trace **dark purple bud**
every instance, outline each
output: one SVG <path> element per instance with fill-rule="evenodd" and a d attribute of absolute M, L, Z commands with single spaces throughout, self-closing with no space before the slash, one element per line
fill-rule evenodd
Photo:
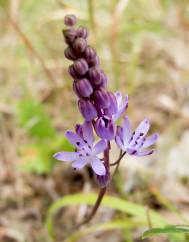
<path fill-rule="evenodd" d="M 71 14 L 67 15 L 64 17 L 64 24 L 68 26 L 72 26 L 76 24 L 77 20 L 76 16 Z"/>
<path fill-rule="evenodd" d="M 89 66 L 99 66 L 100 62 L 99 57 L 96 55 L 93 60 L 92 59 L 89 63 L 88 61 Z"/>
<path fill-rule="evenodd" d="M 80 53 L 84 52 L 86 48 L 87 44 L 86 40 L 83 38 L 77 38 L 74 43 L 73 45 L 75 50 Z"/>
<path fill-rule="evenodd" d="M 95 86 L 99 86 L 97 85 L 101 84 L 101 71 L 100 69 L 96 67 L 93 67 L 89 69 L 89 74 L 90 82 Z"/>
<path fill-rule="evenodd" d="M 74 65 L 74 68 L 77 73 L 81 75 L 85 75 L 88 70 L 88 65 L 86 61 L 84 60 L 86 59 L 81 58 L 77 60 L 76 60 L 73 65 Z"/>
<path fill-rule="evenodd" d="M 104 113 L 108 116 L 110 116 L 110 117 L 118 111 L 118 107 L 116 98 L 114 94 L 109 92 L 108 94 L 109 96 L 110 104 L 108 108 L 104 109 Z"/>
<path fill-rule="evenodd" d="M 107 88 L 107 77 L 105 73 L 103 73 L 105 72 L 101 70 L 101 85 L 99 85 L 105 89 Z"/>
<path fill-rule="evenodd" d="M 109 168 L 105 165 L 106 173 L 105 175 L 101 176 L 97 175 L 96 177 L 97 183 L 98 183 L 100 187 L 107 187 L 107 186 L 110 182 L 111 179 L 110 174 Z"/>
<path fill-rule="evenodd" d="M 74 83 L 75 81 L 75 86 L 77 91 L 81 97 L 88 97 L 93 93 L 93 89 L 91 84 L 90 83 L 88 79 L 84 78 L 83 79 L 75 80 Z"/>
<path fill-rule="evenodd" d="M 76 72 L 75 68 L 74 70 L 74 65 L 73 64 L 68 67 L 68 71 L 70 75 L 73 79 L 77 79 L 81 76 L 77 73 L 79 72 Z"/>
<path fill-rule="evenodd" d="M 73 89 L 76 95 L 80 98 L 82 98 L 82 97 L 77 89 L 76 84 L 76 82 L 78 81 L 74 80 L 73 85 Z"/>
<path fill-rule="evenodd" d="M 98 118 L 95 123 L 94 126 L 95 130 L 97 135 L 103 139 L 111 140 L 114 139 L 115 135 L 115 125 L 112 119 L 106 116 L 104 116 L 99 118 Z"/>
<path fill-rule="evenodd" d="M 95 91 L 94 94 L 94 100 L 97 107 L 98 105 L 98 108 L 103 108 L 101 109 L 108 108 L 110 104 L 110 102 L 108 92 L 104 89 L 102 88 L 100 89 Z"/>
<path fill-rule="evenodd" d="M 95 118 L 97 117 L 97 112 L 95 107 L 91 101 L 89 100 L 84 99 L 80 99 L 78 102 L 78 106 L 80 111 L 82 115 L 86 121 L 91 121 Z"/>
<path fill-rule="evenodd" d="M 96 56 L 96 52 L 95 51 L 92 47 L 88 46 L 87 46 L 85 50 L 85 57 L 88 63 L 92 62 L 95 58 Z"/>
<path fill-rule="evenodd" d="M 76 60 L 78 58 L 77 54 L 71 47 L 67 47 L 64 52 L 66 58 L 70 60 Z"/>
<path fill-rule="evenodd" d="M 77 37 L 80 37 L 86 39 L 88 36 L 88 31 L 84 26 L 83 28 L 82 26 L 78 28 L 76 34 L 77 32 Z"/>
<path fill-rule="evenodd" d="M 76 37 L 76 31 L 74 29 L 70 28 L 71 29 L 67 29 L 63 30 L 63 34 L 65 39 L 65 42 L 70 45 L 71 44 L 73 43 Z"/>

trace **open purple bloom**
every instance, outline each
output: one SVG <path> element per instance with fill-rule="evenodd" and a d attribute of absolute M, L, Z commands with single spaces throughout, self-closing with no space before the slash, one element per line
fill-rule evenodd
<path fill-rule="evenodd" d="M 118 91 L 113 94 L 115 95 L 117 102 L 117 111 L 112 117 L 115 122 L 124 112 L 125 112 L 128 107 L 128 96 L 127 94 L 124 98 L 121 93 L 121 92 Z"/>
<path fill-rule="evenodd" d="M 92 125 L 90 122 L 86 122 L 79 128 L 82 128 L 82 133 L 81 131 L 79 136 L 79 133 L 75 133 L 71 131 L 66 131 L 66 136 L 70 142 L 70 143 L 76 147 L 76 152 L 59 152 L 54 155 L 55 159 L 63 161 L 72 162 L 72 167 L 76 169 L 82 169 L 85 165 L 89 164 L 92 168 L 95 173 L 100 176 L 105 175 L 106 172 L 105 167 L 101 160 L 97 157 L 97 155 L 103 152 L 107 147 L 107 143 L 105 140 L 101 140 L 97 143 L 94 146 L 94 137 L 93 132 Z"/>
<path fill-rule="evenodd" d="M 132 133 L 131 128 L 131 126 L 128 118 L 127 115 L 124 119 L 122 127 L 117 126 L 117 132 L 115 140 L 120 149 L 127 152 L 129 155 L 144 156 L 149 155 L 153 153 L 154 149 L 145 150 L 149 147 L 155 143 L 158 137 L 158 136 L 157 132 L 148 137 L 146 137 L 148 131 L 150 127 L 150 124 L 148 119 L 144 119 L 138 126 L 136 130 Z"/>

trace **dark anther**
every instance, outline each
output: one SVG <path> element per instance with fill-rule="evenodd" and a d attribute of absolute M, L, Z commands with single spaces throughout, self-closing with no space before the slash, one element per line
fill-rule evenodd
<path fill-rule="evenodd" d="M 80 142 L 76 142 L 76 143 L 79 147 L 80 143 Z"/>
<path fill-rule="evenodd" d="M 144 134 L 145 133 L 140 133 L 140 136 L 143 136 Z"/>
<path fill-rule="evenodd" d="M 82 157 L 82 154 L 79 154 L 79 157 Z"/>
<path fill-rule="evenodd" d="M 84 140 L 85 143 L 88 143 L 86 142 L 88 141 Z"/>
<path fill-rule="evenodd" d="M 87 154 L 86 152 L 86 156 L 89 156 L 88 152 Z"/>

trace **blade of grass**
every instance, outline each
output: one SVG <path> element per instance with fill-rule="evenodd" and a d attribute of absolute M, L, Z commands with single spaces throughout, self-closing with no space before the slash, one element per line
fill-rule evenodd
<path fill-rule="evenodd" d="M 154 236 L 158 236 L 163 234 L 167 235 L 181 233 L 181 234 L 185 233 L 189 233 L 189 226 L 175 225 L 170 225 L 172 226 L 167 226 L 163 228 L 153 228 L 144 232 L 142 238 L 145 239 L 143 238 L 148 238 Z"/>
<path fill-rule="evenodd" d="M 85 204 L 90 205 L 94 205 L 95 201 L 96 201 L 97 195 L 93 193 L 87 194 L 82 194 L 78 193 L 80 194 L 69 195 L 62 198 L 57 201 L 50 206 L 47 216 L 46 222 L 46 226 L 50 235 L 53 235 L 53 215 L 61 208 L 65 206 L 76 205 Z M 107 196 L 103 199 L 102 204 L 102 206 L 105 206 L 109 208 L 112 208 L 121 212 L 135 216 L 140 219 L 147 225 L 146 207 L 130 202 L 111 196 Z M 154 226 L 163 226 L 167 225 L 167 223 L 166 219 L 161 216 L 153 210 L 149 210 L 149 213 L 151 221 Z"/>

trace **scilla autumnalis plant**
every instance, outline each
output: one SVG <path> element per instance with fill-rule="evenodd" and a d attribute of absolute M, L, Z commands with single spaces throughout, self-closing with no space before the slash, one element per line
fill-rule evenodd
<path fill-rule="evenodd" d="M 89 222 L 95 214 L 105 194 L 107 187 L 111 180 L 110 167 L 114 166 L 118 167 L 121 160 L 126 154 L 134 156 L 146 156 L 152 154 L 155 150 L 150 148 L 156 141 L 158 137 L 157 132 L 147 137 L 147 134 L 150 128 L 150 124 L 148 119 L 144 119 L 138 126 L 135 131 L 131 131 L 131 125 L 128 116 L 123 116 L 128 106 L 128 95 L 123 96 L 119 91 L 112 93 L 107 88 L 107 76 L 101 68 L 99 58 L 95 50 L 89 45 L 87 40 L 88 36 L 88 30 L 84 27 L 75 27 L 77 20 L 74 15 L 66 15 L 64 22 L 67 28 L 63 30 L 64 39 L 68 46 L 65 51 L 65 57 L 74 63 L 68 67 L 68 71 L 73 80 L 73 90 L 78 98 L 78 108 L 84 120 L 83 124 L 75 124 L 75 132 L 68 130 L 65 135 L 69 141 L 75 148 L 75 152 L 70 152 L 62 151 L 54 154 L 54 158 L 58 160 L 70 163 L 74 169 L 79 170 L 83 168 L 87 165 L 91 166 L 93 171 L 96 176 L 96 180 L 99 185 L 100 189 L 99 195 L 95 204 L 91 212 L 87 218 L 76 227 L 78 227 Z M 111 164 L 109 155 L 112 141 L 116 143 L 120 153 L 119 158 Z M 116 124 L 118 119 L 123 118 L 121 127 Z M 99 138 L 96 143 L 94 134 Z"/>

